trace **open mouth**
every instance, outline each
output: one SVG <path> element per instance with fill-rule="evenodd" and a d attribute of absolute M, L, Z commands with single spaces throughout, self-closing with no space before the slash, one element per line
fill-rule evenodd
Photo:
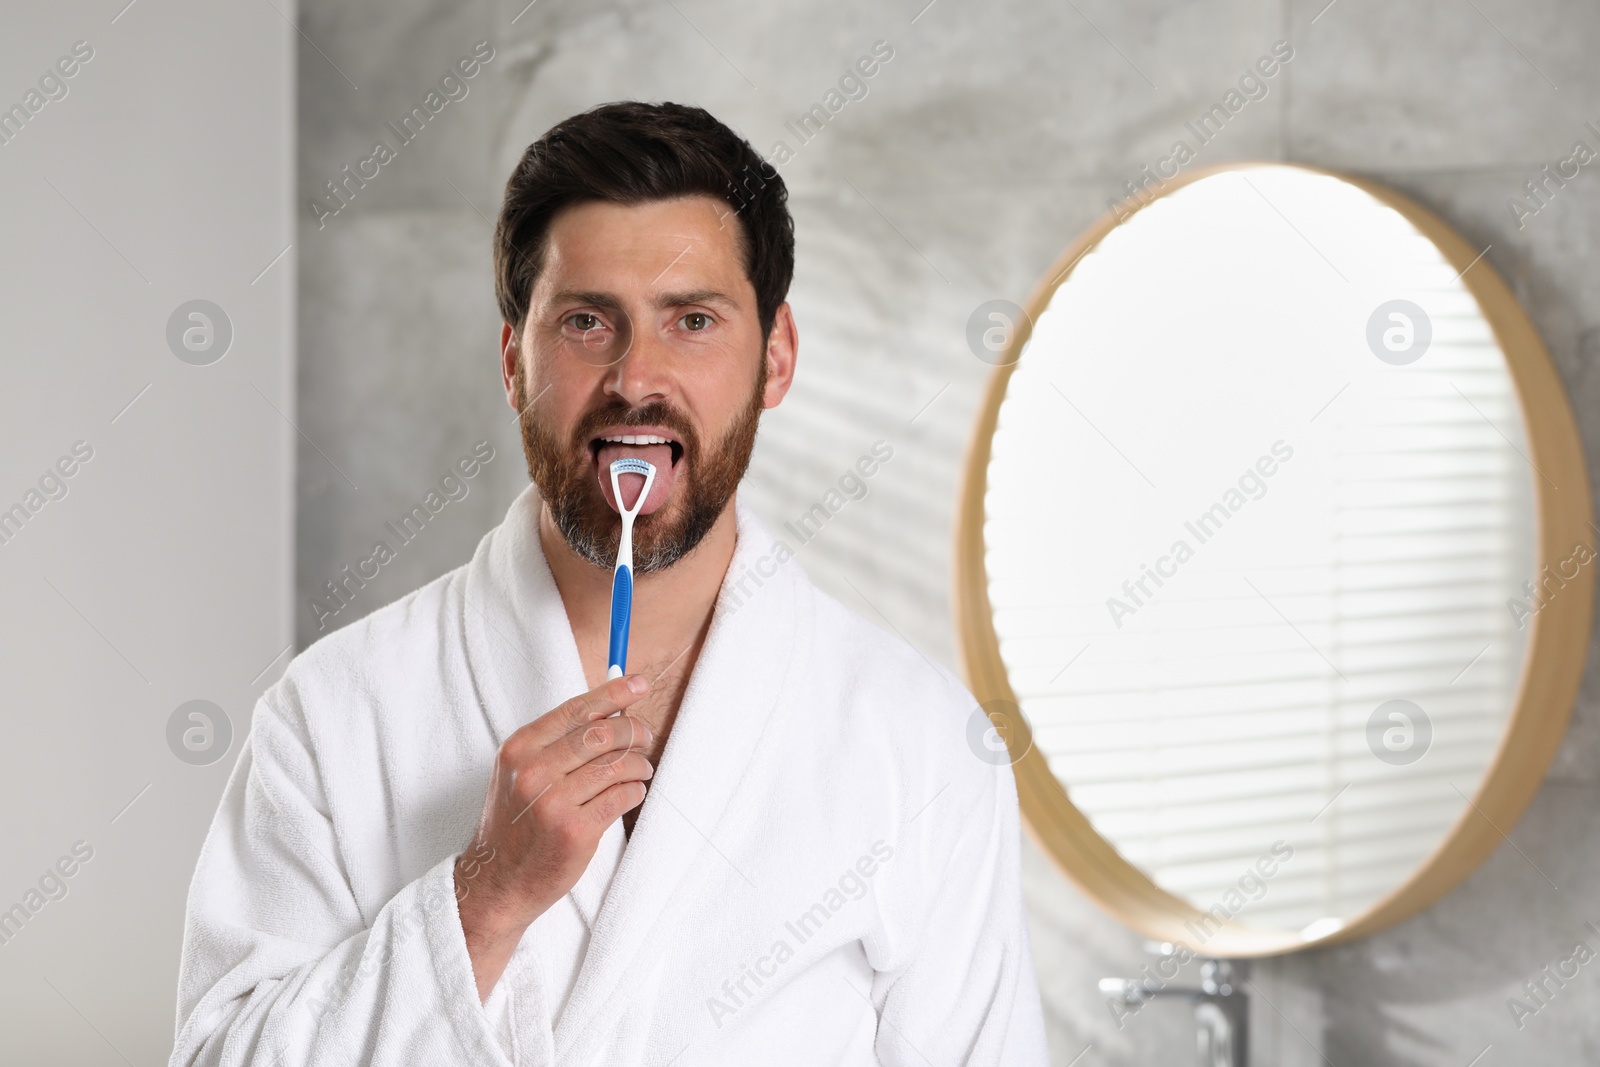
<path fill-rule="evenodd" d="M 664 504 L 674 487 L 684 447 L 674 434 L 662 427 L 613 427 L 593 437 L 588 446 L 595 465 L 595 472 L 607 504 L 615 510 L 633 507 L 644 484 L 643 475 L 621 474 L 618 481 L 624 499 L 619 503 L 613 490 L 609 465 L 619 458 L 635 458 L 650 463 L 655 469 L 648 496 L 639 507 L 639 514 L 649 514 Z"/>
<path fill-rule="evenodd" d="M 675 466 L 683 455 L 683 446 L 676 438 L 655 434 L 634 434 L 612 433 L 598 436 L 590 440 L 589 447 L 592 456 L 598 461 L 598 454 L 601 448 L 606 445 L 637 446 L 666 444 L 670 450 L 670 463 Z"/>

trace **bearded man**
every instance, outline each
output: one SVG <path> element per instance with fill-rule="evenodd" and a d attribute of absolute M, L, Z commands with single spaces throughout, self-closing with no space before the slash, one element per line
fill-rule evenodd
<path fill-rule="evenodd" d="M 744 140 L 698 107 L 618 102 L 562 121 L 528 149 L 509 180 L 494 239 L 503 385 L 520 421 L 531 483 L 464 566 L 305 649 L 261 699 L 198 862 L 188 901 L 173 1065 L 554 1064 L 1044 1064 L 1043 1024 L 1018 881 L 1019 819 L 1011 767 L 976 755 L 965 740 L 977 703 L 952 675 L 819 592 L 737 495 L 763 410 L 781 403 L 794 377 L 799 339 L 788 301 L 795 245 L 783 181 Z M 607 681 L 607 640 L 622 507 L 638 508 L 629 674 Z M 629 456 L 656 468 L 647 495 L 632 475 L 616 500 L 608 464 Z M 760 562 L 763 582 L 733 610 L 728 578 Z"/>

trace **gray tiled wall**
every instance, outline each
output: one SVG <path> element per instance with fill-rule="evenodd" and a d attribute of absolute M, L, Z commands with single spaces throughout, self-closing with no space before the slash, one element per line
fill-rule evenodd
<path fill-rule="evenodd" d="M 300 421 L 297 615 L 302 644 L 319 634 L 308 601 L 480 438 L 498 453 L 466 499 L 452 504 L 330 626 L 384 603 L 464 560 L 527 478 L 498 379 L 488 240 L 503 178 L 524 146 L 555 121 L 600 101 L 630 97 L 701 103 L 768 152 L 790 119 L 818 101 L 855 57 L 888 40 L 895 57 L 785 169 L 798 230 L 799 270 L 791 296 L 802 337 L 799 384 L 766 424 L 746 492 L 774 523 L 801 512 L 875 438 L 896 442 L 896 458 L 864 500 L 802 558 L 816 582 L 872 618 L 878 611 L 931 655 L 956 662 L 947 601 L 950 529 L 958 467 L 987 368 L 965 350 L 964 323 L 974 306 L 997 295 L 1020 300 L 1055 257 L 1140 167 L 1166 154 L 1187 120 L 1218 99 L 1256 57 L 1286 38 L 1296 53 L 1259 99 L 1203 149 L 1201 163 L 1263 157 L 1329 166 L 1383 180 L 1433 207 L 1487 253 L 1535 319 L 1573 395 L 1593 463 L 1600 459 L 1600 311 L 1595 302 L 1600 176 L 1585 171 L 1521 229 L 1505 205 L 1526 179 L 1600 124 L 1600 8 L 1573 0 L 1132 2 L 745 3 L 703 0 L 581 6 L 560 1 L 305 0 L 300 51 Z M 1566 955 L 1588 919 L 1600 920 L 1600 695 L 1591 676 L 1550 779 L 1504 846 L 1458 890 L 1418 917 L 1358 944 L 1254 965 L 1256 1064 L 1428 1065 L 1585 1063 L 1600 1060 L 1600 968 L 1587 968 L 1519 1030 L 1505 1003 L 1537 969 Z M 1132 973 L 1145 961 L 1138 938 L 1101 913 L 1030 846 L 1025 864 L 1035 949 L 1055 1062 L 1087 1065 L 1186 1064 L 1193 1035 L 1182 1008 L 1157 1004 L 1119 1031 L 1094 988 L 1099 976 Z M 496 51 L 481 73 L 338 214 L 317 222 L 308 204 L 481 40 Z M 837 412 L 839 433 L 820 443 L 801 432 L 825 411 Z"/>

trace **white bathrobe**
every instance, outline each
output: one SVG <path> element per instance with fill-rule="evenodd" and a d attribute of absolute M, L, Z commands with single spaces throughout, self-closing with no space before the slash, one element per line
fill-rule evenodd
<path fill-rule="evenodd" d="M 480 1004 L 454 898 L 453 863 L 472 839 L 496 749 L 512 731 L 587 688 L 569 623 L 536 535 L 537 497 L 530 486 L 464 566 L 311 646 L 262 697 L 198 861 L 188 901 L 172 1065 L 693 1065 L 736 1064 L 1044 1065 L 1042 1017 L 1019 887 L 1019 813 L 1011 767 L 978 757 L 968 739 L 975 700 L 949 673 L 815 589 L 794 560 L 775 565 L 771 530 L 737 503 L 737 546 L 707 638 L 630 840 L 614 822 L 572 893 L 530 925 L 487 1003 Z"/>

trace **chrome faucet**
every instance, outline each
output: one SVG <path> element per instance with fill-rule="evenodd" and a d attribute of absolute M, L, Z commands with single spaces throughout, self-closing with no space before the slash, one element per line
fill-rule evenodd
<path fill-rule="evenodd" d="M 1107 978 L 1099 982 L 1099 992 L 1112 998 L 1129 1013 L 1135 1012 L 1154 999 L 1165 997 L 1179 997 L 1192 1002 L 1196 1028 L 1199 1067 L 1248 1067 L 1248 1001 L 1240 985 L 1243 966 L 1226 960 L 1204 959 L 1201 964 L 1200 987 L 1177 987 L 1158 980 Z M 1172 945 L 1151 946 L 1164 957 L 1173 955 Z"/>

